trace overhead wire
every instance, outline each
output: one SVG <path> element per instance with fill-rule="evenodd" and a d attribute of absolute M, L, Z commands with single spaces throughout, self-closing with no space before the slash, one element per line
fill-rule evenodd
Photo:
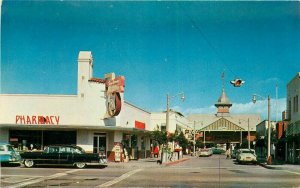
<path fill-rule="evenodd" d="M 221 62 L 226 68 L 227 69 L 233 74 L 236 79 L 237 77 L 237 75 L 233 72 L 231 68 L 225 64 L 225 62 L 223 58 L 220 54 L 217 49 L 210 41 L 203 31 L 193 18 L 188 13 L 187 15 L 188 10 L 186 10 L 182 5 L 181 7 L 181 3 L 178 3 L 179 6 L 183 12 L 183 13 L 188 19 L 194 27 L 195 28 L 197 29 L 202 37 L 211 49 L 214 52 Z"/>

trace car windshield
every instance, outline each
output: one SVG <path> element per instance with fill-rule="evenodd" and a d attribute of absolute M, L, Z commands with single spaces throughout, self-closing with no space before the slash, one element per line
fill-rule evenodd
<path fill-rule="evenodd" d="M 81 147 L 77 147 L 74 149 L 75 153 L 82 154 L 86 152 L 81 148 Z"/>
<path fill-rule="evenodd" d="M 243 150 L 245 151 L 241 151 L 241 153 L 250 153 L 254 154 L 254 151 L 248 150 Z"/>
<path fill-rule="evenodd" d="M 13 147 L 10 145 L 7 146 L 8 151 L 14 151 Z"/>

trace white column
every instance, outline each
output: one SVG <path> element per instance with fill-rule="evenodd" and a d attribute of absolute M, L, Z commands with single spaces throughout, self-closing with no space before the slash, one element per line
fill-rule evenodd
<path fill-rule="evenodd" d="M 114 142 L 121 142 L 123 138 L 123 133 L 120 131 L 115 131 L 114 134 Z"/>

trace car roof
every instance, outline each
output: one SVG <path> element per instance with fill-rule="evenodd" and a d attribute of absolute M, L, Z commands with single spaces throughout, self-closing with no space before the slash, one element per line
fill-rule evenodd
<path fill-rule="evenodd" d="M 0 142 L 0 145 L 11 145 L 11 144 L 3 142 Z"/>
<path fill-rule="evenodd" d="M 55 145 L 49 145 L 46 147 L 66 147 L 79 148 L 79 146 L 73 145 L 66 145 L 59 144 Z"/>

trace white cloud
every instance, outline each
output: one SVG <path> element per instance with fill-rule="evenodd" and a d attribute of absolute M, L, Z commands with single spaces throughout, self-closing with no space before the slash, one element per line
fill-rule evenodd
<path fill-rule="evenodd" d="M 233 104 L 230 110 L 231 113 L 240 114 L 260 114 L 262 119 L 267 119 L 268 108 L 268 104 L 267 100 L 257 100 L 255 104 L 251 102 L 247 103 L 233 103 Z M 277 100 L 277 109 L 276 106 L 276 101 L 275 99 L 271 99 L 271 119 L 275 121 L 276 119 L 276 110 L 277 112 L 277 120 L 281 120 L 281 116 L 282 112 L 286 109 L 286 98 L 281 98 Z M 213 114 L 217 112 L 216 107 L 212 105 L 212 106 L 197 108 L 191 108 L 181 111 L 180 107 L 177 106 L 172 109 L 174 109 L 183 112 L 185 115 L 198 113 L 201 114 Z"/>
<path fill-rule="evenodd" d="M 186 109 L 182 112 L 186 115 L 191 114 L 198 114 L 196 113 L 203 114 L 212 114 L 216 113 L 216 107 L 212 105 L 212 106 L 207 107 L 193 108 Z"/>

